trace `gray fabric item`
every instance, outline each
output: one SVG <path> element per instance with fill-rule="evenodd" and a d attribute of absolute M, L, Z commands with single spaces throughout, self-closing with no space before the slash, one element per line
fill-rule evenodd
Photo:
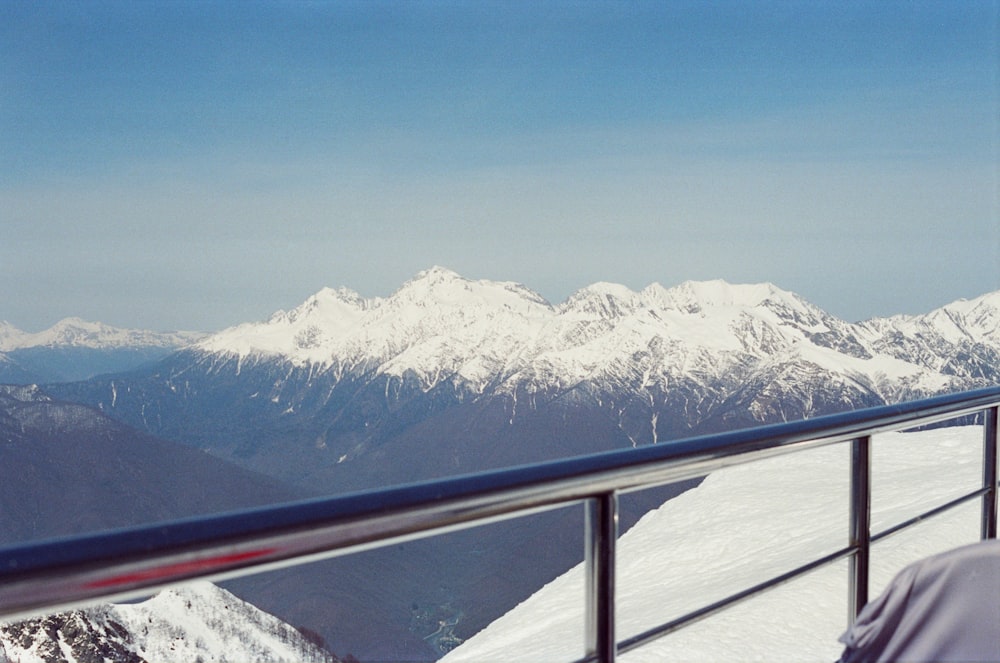
<path fill-rule="evenodd" d="M 865 606 L 854 625 L 838 639 L 847 646 L 840 660 L 846 663 L 861 661 L 932 661 L 937 662 L 1000 661 L 1000 541 L 990 540 L 963 547 L 924 559 L 905 567 L 880 596 Z"/>

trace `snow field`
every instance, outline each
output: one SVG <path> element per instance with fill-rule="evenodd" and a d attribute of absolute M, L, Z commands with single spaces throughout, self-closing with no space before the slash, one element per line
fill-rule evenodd
<path fill-rule="evenodd" d="M 722 470 L 708 477 L 701 485 L 648 514 L 619 540 L 617 575 L 617 625 L 619 641 L 847 545 L 849 445 L 841 444 Z M 842 561 L 799 579 L 621 657 L 626 663 L 673 661 L 835 661 L 843 647 L 836 641 L 847 625 L 847 563 Z M 958 427 L 913 433 L 895 433 L 876 436 L 873 444 L 873 532 L 975 489 L 981 481 L 982 428 Z M 584 579 L 582 565 L 561 576 L 444 658 L 444 662 L 572 661 L 583 656 Z M 979 500 L 877 543 L 872 549 L 871 596 L 875 597 L 908 562 L 979 539 Z"/>

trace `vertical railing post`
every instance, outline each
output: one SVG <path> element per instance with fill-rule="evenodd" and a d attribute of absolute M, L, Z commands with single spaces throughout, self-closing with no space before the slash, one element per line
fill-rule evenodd
<path fill-rule="evenodd" d="M 850 520 L 850 538 L 849 545 L 856 549 L 850 559 L 848 585 L 848 624 L 853 625 L 857 616 L 868 601 L 871 534 L 870 529 L 871 503 L 871 435 L 856 438 L 851 443 Z"/>
<path fill-rule="evenodd" d="M 602 663 L 614 663 L 616 656 L 615 613 L 615 551 L 618 529 L 618 512 L 617 495 L 612 491 L 589 499 L 586 504 L 587 522 L 585 567 L 586 577 L 586 655 Z"/>
<path fill-rule="evenodd" d="M 983 485 L 986 491 L 982 499 L 981 539 L 997 539 L 998 499 L 998 477 L 997 473 L 998 451 L 998 407 L 991 407 L 984 412 L 983 471 Z"/>

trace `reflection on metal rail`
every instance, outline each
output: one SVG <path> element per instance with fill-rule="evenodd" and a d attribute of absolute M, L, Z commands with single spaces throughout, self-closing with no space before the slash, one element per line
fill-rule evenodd
<path fill-rule="evenodd" d="M 89 602 L 142 596 L 172 584 L 194 579 L 222 579 L 290 566 L 524 515 L 579 502 L 586 503 L 587 627 L 585 660 L 609 663 L 620 654 L 803 574 L 845 557 L 850 560 L 848 619 L 852 620 L 867 600 L 870 543 L 935 514 L 974 499 L 982 499 L 982 538 L 997 537 L 997 424 L 1000 387 L 964 393 L 673 442 L 391 488 L 0 549 L 0 618 L 10 620 L 68 608 Z M 704 475 L 727 466 L 837 443 L 851 444 L 851 514 L 846 547 L 628 640 L 615 640 L 615 543 L 617 535 L 617 502 L 619 493 Z M 933 423 L 976 413 L 984 419 L 983 487 L 878 534 L 870 531 L 871 435 Z"/>

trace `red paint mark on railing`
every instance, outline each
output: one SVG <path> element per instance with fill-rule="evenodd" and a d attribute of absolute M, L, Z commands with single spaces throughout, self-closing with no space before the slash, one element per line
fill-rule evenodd
<path fill-rule="evenodd" d="M 225 568 L 241 562 L 268 556 L 275 552 L 277 548 L 268 548 L 252 551 L 223 555 L 202 559 L 176 563 L 132 572 L 89 582 L 85 586 L 89 588 L 106 588 L 152 580 L 168 578 L 175 578 L 179 579 L 191 573 Z"/>

